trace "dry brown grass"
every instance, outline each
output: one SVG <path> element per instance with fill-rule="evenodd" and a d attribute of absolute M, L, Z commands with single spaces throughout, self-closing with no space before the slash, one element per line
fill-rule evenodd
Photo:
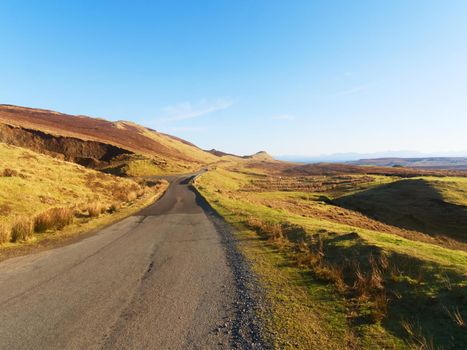
<path fill-rule="evenodd" d="M 72 223 L 73 219 L 73 210 L 69 208 L 52 208 L 38 215 L 34 219 L 34 232 L 41 233 L 51 229 L 61 229 L 66 226 Z"/>
<path fill-rule="evenodd" d="M 126 187 L 116 186 L 111 189 L 112 195 L 117 201 L 124 202 L 130 202 L 140 197 L 145 193 L 145 189 L 139 186 L 132 186 Z"/>
<path fill-rule="evenodd" d="M 87 211 L 89 217 L 97 217 L 101 214 L 105 212 L 107 208 L 102 203 L 96 202 L 92 202 L 94 203 L 90 203 L 85 209 L 85 211 Z"/>
<path fill-rule="evenodd" d="M 18 172 L 14 170 L 9 168 L 5 168 L 0 174 L 2 175 L 0 176 L 6 177 L 10 177 L 17 176 L 18 174 Z"/>
<path fill-rule="evenodd" d="M 373 298 L 373 306 L 371 310 L 371 316 L 374 322 L 379 322 L 381 321 L 387 316 L 388 312 L 389 304 L 389 300 L 386 295 L 385 291 L 380 291 L 382 292 L 376 294 Z"/>
<path fill-rule="evenodd" d="M 24 216 L 22 217 L 17 217 L 13 223 L 11 229 L 11 241 L 13 242 L 17 242 L 22 240 L 26 240 L 32 236 L 34 232 L 33 221 L 29 218 Z"/>
<path fill-rule="evenodd" d="M 282 175 L 294 176 L 319 175 L 332 175 L 355 174 L 361 174 L 380 175 L 406 177 L 427 176 L 466 176 L 467 174 L 465 171 L 448 170 L 436 170 L 420 169 L 400 167 L 370 166 L 363 166 L 335 163 L 316 163 L 318 164 L 293 165 L 282 171 Z"/>
<path fill-rule="evenodd" d="M 279 248 L 282 249 L 290 243 L 286 235 L 283 225 L 277 223 L 269 222 L 265 222 L 261 220 L 254 217 L 250 217 L 247 222 L 247 225 L 252 229 L 256 231 L 273 243 Z"/>
<path fill-rule="evenodd" d="M 249 228 L 256 231 L 279 249 L 289 253 L 297 265 L 309 269 L 317 280 L 332 283 L 338 291 L 358 307 L 366 305 L 371 307 L 370 316 L 374 323 L 382 321 L 387 316 L 389 305 L 389 299 L 386 294 L 385 275 L 396 274 L 400 273 L 397 267 L 390 266 L 387 255 L 380 253 L 376 258 L 371 252 L 366 261 L 364 258 L 361 264 L 355 257 L 346 262 L 333 261 L 334 254 L 330 253 L 328 258 L 324 242 L 320 235 L 309 236 L 303 234 L 304 229 L 296 225 L 266 222 L 256 217 L 249 217 L 246 223 Z"/>
<path fill-rule="evenodd" d="M 11 231 L 10 227 L 4 223 L 0 222 L 0 244 L 9 242 L 10 241 L 10 237 Z"/>
<path fill-rule="evenodd" d="M 445 307 L 445 310 L 447 314 L 457 326 L 462 327 L 466 327 L 466 323 L 458 307 L 456 307 L 451 310 Z"/>
<path fill-rule="evenodd" d="M 338 266 L 333 265 L 328 263 L 322 263 L 320 264 L 316 264 L 311 266 L 314 274 L 320 280 L 329 282 L 333 283 L 336 287 L 338 291 L 342 293 L 349 289 L 344 280 L 343 268 Z"/>
<path fill-rule="evenodd" d="M 353 190 L 361 185 L 366 186 L 375 181 L 375 178 L 370 176 L 355 176 L 341 175 L 339 176 L 300 176 L 296 177 L 270 176 L 254 178 L 249 185 L 248 185 L 243 189 L 247 191 L 264 191 L 268 192 L 272 191 L 299 192 L 326 192 L 345 193 L 346 191 Z"/>
<path fill-rule="evenodd" d="M 109 208 L 109 212 L 112 213 L 118 212 L 121 208 L 121 203 L 117 202 L 113 202 L 110 206 Z"/>
<path fill-rule="evenodd" d="M 412 323 L 408 321 L 402 321 L 401 324 L 402 327 L 407 334 L 409 338 L 408 342 L 407 342 L 410 348 L 416 350 L 437 350 L 440 348 L 435 347 L 433 339 L 427 339 L 423 334 L 419 325 L 417 326 Z"/>
<path fill-rule="evenodd" d="M 131 191 L 127 194 L 127 198 L 126 198 L 128 202 L 134 201 L 134 200 L 138 198 L 138 195 L 136 191 Z"/>
<path fill-rule="evenodd" d="M 369 279 L 369 285 L 371 290 L 380 290 L 384 289 L 384 277 L 383 273 L 382 268 L 379 264 L 378 260 L 374 258 L 374 257 L 371 253 L 369 257 L 369 262 L 371 270 L 371 273 Z"/>
<path fill-rule="evenodd" d="M 311 270 L 317 279 L 324 281 L 333 283 L 339 291 L 344 292 L 348 288 L 344 280 L 344 275 L 342 266 L 338 266 L 324 260 L 325 256 L 323 241 L 319 238 L 306 242 L 302 236 L 303 228 L 296 225 L 292 225 L 288 223 L 272 223 L 266 222 L 254 217 L 250 217 L 247 222 L 249 228 L 255 230 L 267 238 L 273 244 L 278 248 L 282 250 L 288 248 L 293 254 L 295 261 L 298 266 L 305 266 Z"/>

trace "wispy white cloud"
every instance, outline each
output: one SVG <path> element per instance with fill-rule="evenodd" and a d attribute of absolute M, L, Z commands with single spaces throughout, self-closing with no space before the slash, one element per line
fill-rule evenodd
<path fill-rule="evenodd" d="M 214 100 L 202 100 L 196 103 L 189 102 L 185 102 L 175 105 L 169 106 L 162 108 L 162 116 L 161 120 L 166 121 L 176 121 L 196 118 L 205 115 L 212 113 L 216 111 L 225 110 L 233 105 L 234 101 L 230 99 L 221 98 Z"/>
<path fill-rule="evenodd" d="M 296 119 L 297 118 L 293 115 L 287 114 L 280 114 L 282 115 L 277 115 L 271 118 L 275 120 L 288 121 L 292 121 Z"/>
<path fill-rule="evenodd" d="M 370 84 L 365 84 L 354 86 L 348 89 L 337 92 L 331 95 L 335 97 L 351 95 L 359 93 L 363 91 L 369 90 L 373 88 L 376 85 L 373 83 L 368 83 Z"/>

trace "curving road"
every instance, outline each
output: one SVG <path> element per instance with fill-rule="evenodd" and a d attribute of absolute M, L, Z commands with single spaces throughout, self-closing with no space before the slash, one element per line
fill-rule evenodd
<path fill-rule="evenodd" d="M 230 235 L 206 208 L 189 186 L 189 178 L 175 178 L 164 196 L 157 202 L 137 214 L 104 229 L 95 235 L 67 246 L 4 261 L 0 265 L 0 349 L 196 349 L 263 348 L 258 321 L 255 315 L 255 297 L 251 289 L 251 276 L 246 265 L 236 250 Z"/>

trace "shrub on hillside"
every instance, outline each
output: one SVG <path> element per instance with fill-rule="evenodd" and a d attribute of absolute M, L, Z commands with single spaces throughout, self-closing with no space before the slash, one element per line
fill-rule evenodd
<path fill-rule="evenodd" d="M 44 232 L 50 229 L 60 229 L 72 223 L 73 217 L 73 210 L 69 208 L 52 208 L 36 216 L 34 220 L 34 231 L 39 233 Z"/>
<path fill-rule="evenodd" d="M 34 230 L 33 229 L 33 224 L 32 220 L 26 217 L 18 217 L 14 222 L 11 229 L 11 242 L 15 242 L 28 239 L 29 238 L 33 235 Z"/>

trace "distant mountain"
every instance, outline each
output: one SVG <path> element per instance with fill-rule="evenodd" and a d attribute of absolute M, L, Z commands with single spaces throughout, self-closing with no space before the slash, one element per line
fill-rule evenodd
<path fill-rule="evenodd" d="M 266 161 L 271 161 L 275 159 L 265 151 L 261 151 L 251 155 L 244 156 L 241 158 L 248 159 L 252 159 Z"/>
<path fill-rule="evenodd" d="M 217 156 L 222 157 L 227 156 L 240 158 L 245 159 L 250 159 L 268 161 L 274 160 L 274 158 L 265 151 L 260 151 L 254 154 L 241 156 L 229 153 L 214 149 L 213 149 L 205 151 Z"/>
<path fill-rule="evenodd" d="M 391 151 L 371 153 L 355 153 L 357 152 L 339 153 L 315 156 L 297 155 L 285 155 L 275 156 L 276 159 L 294 162 L 309 163 L 332 162 L 345 162 L 356 161 L 364 159 L 396 158 L 418 158 L 461 157 L 467 156 L 467 152 L 454 152 L 434 154 L 425 154 L 420 152 L 403 150 L 401 151 Z"/>
<path fill-rule="evenodd" d="M 467 170 L 467 157 L 425 157 L 423 158 L 387 158 L 361 159 L 357 161 L 346 162 L 349 164 L 355 165 L 378 166 L 403 167 L 413 168 L 436 169 Z"/>

